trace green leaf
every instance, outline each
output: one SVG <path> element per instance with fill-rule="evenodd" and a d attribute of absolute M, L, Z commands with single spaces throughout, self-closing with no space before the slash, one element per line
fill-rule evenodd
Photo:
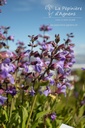
<path fill-rule="evenodd" d="M 25 128 L 26 127 L 25 123 L 26 125 L 26 121 L 28 116 L 28 112 L 25 107 L 22 107 L 22 120 L 23 118 L 22 123 L 22 128 Z"/>
<path fill-rule="evenodd" d="M 20 117 L 18 113 L 16 113 L 15 118 L 15 120 L 14 121 L 19 123 L 20 125 L 21 121 Z"/>
<path fill-rule="evenodd" d="M 42 111 L 44 112 L 39 112 L 36 117 L 36 120 L 41 118 L 47 114 L 49 114 L 50 111 Z"/>
<path fill-rule="evenodd" d="M 46 125 L 50 127 L 48 128 L 52 128 L 52 125 L 49 118 L 47 118 L 46 121 Z"/>
<path fill-rule="evenodd" d="M 81 116 L 83 115 L 85 108 L 84 104 L 79 110 L 79 117 L 83 117 Z"/>
<path fill-rule="evenodd" d="M 8 115 L 6 111 L 7 110 L 3 110 L 3 113 L 5 117 L 7 123 L 8 119 Z"/>
<path fill-rule="evenodd" d="M 34 128 L 38 127 L 38 122 L 33 122 L 32 128 Z"/>

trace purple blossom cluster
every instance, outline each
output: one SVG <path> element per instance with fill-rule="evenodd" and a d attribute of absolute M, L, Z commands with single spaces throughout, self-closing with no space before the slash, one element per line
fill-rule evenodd
<path fill-rule="evenodd" d="M 60 40 L 60 35 L 58 34 L 55 35 L 55 39 L 51 41 L 49 41 L 49 39 L 50 37 L 45 34 L 46 31 L 50 31 L 52 28 L 48 25 L 44 25 L 40 27 L 40 31 L 43 31 L 44 35 L 39 35 L 41 34 L 34 36 L 33 34 L 32 36 L 28 35 L 28 36 L 30 39 L 30 41 L 28 45 L 28 50 L 27 48 L 23 42 L 19 41 L 16 43 L 17 47 L 15 51 L 13 52 L 12 52 L 8 50 L 9 46 L 8 45 L 8 41 L 14 41 L 14 37 L 12 36 L 7 36 L 8 32 L 8 31 L 10 27 L 0 27 L 0 49 L 5 48 L 6 48 L 6 50 L 0 52 L 0 88 L 2 89 L 3 93 L 2 92 L 3 95 L 8 94 L 12 94 L 10 95 L 15 96 L 19 91 L 19 89 L 21 89 L 25 91 L 28 95 L 32 95 L 33 96 L 37 93 L 47 96 L 50 94 L 54 94 L 54 95 L 63 93 L 64 94 L 66 95 L 66 91 L 67 87 L 71 87 L 71 84 L 68 78 L 71 72 L 71 68 L 75 62 L 74 52 L 73 49 L 74 45 L 75 44 L 71 43 L 71 38 L 73 37 L 73 33 L 67 34 L 67 39 L 63 41 L 65 42 L 63 44 L 59 44 Z M 2 100 L 4 99 L 1 95 L 1 103 L 3 104 L 5 100 Z M 41 40 L 42 38 L 42 41 L 39 41 L 39 39 Z"/>

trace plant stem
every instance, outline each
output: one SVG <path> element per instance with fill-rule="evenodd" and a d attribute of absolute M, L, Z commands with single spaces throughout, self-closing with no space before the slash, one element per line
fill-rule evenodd
<path fill-rule="evenodd" d="M 24 96 L 24 90 L 22 88 L 22 104 L 23 106 Z"/>
<path fill-rule="evenodd" d="M 14 101 L 12 96 L 11 106 L 10 111 L 9 119 L 11 119 L 12 112 L 14 105 Z"/>
<path fill-rule="evenodd" d="M 7 113 L 9 116 L 9 104 L 8 93 L 6 93 L 7 101 Z M 8 84 L 6 82 L 6 92 L 8 89 Z"/>
<path fill-rule="evenodd" d="M 29 116 L 27 123 L 26 128 L 29 128 L 29 125 L 30 121 L 33 111 L 36 101 L 37 97 L 37 95 L 35 95 L 32 106 Z"/>

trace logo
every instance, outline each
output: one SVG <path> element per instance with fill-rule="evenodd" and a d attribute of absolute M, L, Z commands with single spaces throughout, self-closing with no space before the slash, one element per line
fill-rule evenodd
<path fill-rule="evenodd" d="M 54 12 L 55 11 L 51 11 L 54 9 L 53 5 L 48 4 L 48 5 L 45 6 L 45 10 L 49 11 L 48 12 L 48 17 L 51 18 Z"/>

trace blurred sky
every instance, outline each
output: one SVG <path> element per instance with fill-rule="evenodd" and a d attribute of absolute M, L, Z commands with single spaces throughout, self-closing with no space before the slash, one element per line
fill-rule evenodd
<path fill-rule="evenodd" d="M 26 46 L 29 42 L 28 35 L 32 35 L 32 34 L 36 35 L 40 33 L 39 30 L 40 25 L 44 24 L 48 25 L 49 23 L 53 28 L 53 30 L 47 34 L 51 35 L 51 39 L 53 39 L 55 34 L 60 34 L 61 39 L 61 43 L 63 43 L 63 39 L 66 38 L 66 34 L 72 32 L 74 33 L 74 36 L 73 43 L 75 43 L 75 53 L 76 55 L 85 53 L 85 0 L 7 0 L 7 4 L 4 6 L 0 7 L 2 9 L 2 13 L 0 13 L 0 26 L 10 26 L 9 34 L 14 35 L 16 41 L 8 43 L 11 45 L 11 49 L 13 49 L 15 48 L 15 44 L 17 41 L 18 40 L 22 41 L 26 43 Z M 76 16 L 68 16 L 64 17 L 56 15 L 54 15 L 58 12 L 67 13 L 76 13 Z M 78 10 L 68 11 L 62 10 L 62 7 L 71 7 L 78 8 L 78 7 L 82 8 L 82 10 Z M 50 18 L 48 14 L 49 10 L 48 8 L 49 4 L 51 8 L 51 12 L 53 12 L 53 13 Z M 60 9 L 59 11 L 55 10 L 55 7 L 60 7 Z M 63 21 L 66 20 L 68 21 Z M 72 26 L 69 26 L 70 25 Z"/>

